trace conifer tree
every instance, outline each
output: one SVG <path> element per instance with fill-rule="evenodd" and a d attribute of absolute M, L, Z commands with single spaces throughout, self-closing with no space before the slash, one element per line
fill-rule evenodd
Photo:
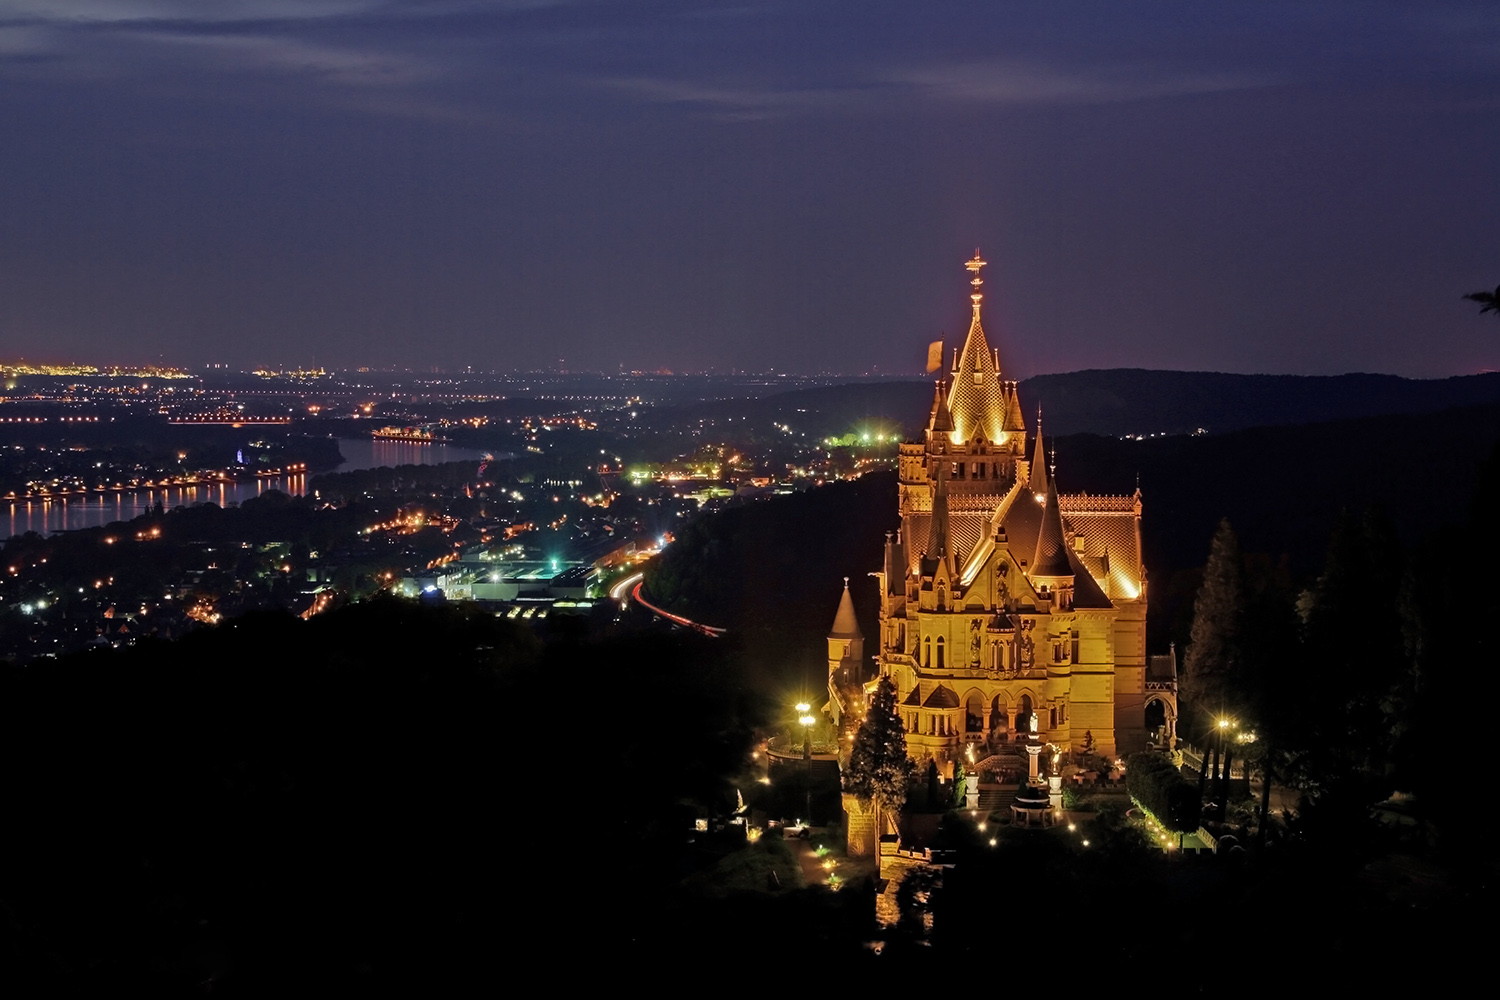
<path fill-rule="evenodd" d="M 896 710 L 896 689 L 889 677 L 881 677 L 869 708 L 855 736 L 843 778 L 843 788 L 866 805 L 873 801 L 880 810 L 896 814 L 903 807 L 913 766 L 907 754 L 905 728 Z"/>
<path fill-rule="evenodd" d="M 1335 528 L 1323 572 L 1304 601 L 1304 645 L 1313 666 L 1301 688 L 1299 726 L 1321 753 L 1343 759 L 1328 766 L 1383 771 L 1404 717 L 1403 687 L 1411 677 L 1403 625 L 1410 617 L 1409 601 L 1403 601 L 1404 562 L 1401 548 L 1389 523 L 1377 511 L 1344 512 Z"/>
<path fill-rule="evenodd" d="M 1194 616 L 1179 689 L 1183 701 L 1201 717 L 1221 709 L 1232 699 L 1234 683 L 1241 666 L 1246 598 L 1243 559 L 1236 535 L 1227 518 L 1221 521 L 1214 537 L 1202 584 L 1194 602 Z"/>

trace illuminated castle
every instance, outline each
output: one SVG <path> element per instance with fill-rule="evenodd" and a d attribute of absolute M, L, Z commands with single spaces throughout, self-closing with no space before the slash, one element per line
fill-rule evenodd
<path fill-rule="evenodd" d="M 1145 711 L 1148 695 L 1161 703 L 1169 723 L 1175 718 L 1175 683 L 1148 677 L 1145 637 L 1147 589 L 1140 542 L 1141 495 L 1060 494 L 1046 465 L 1039 427 L 1028 459 L 1027 432 L 1015 381 L 1006 381 L 981 324 L 981 259 L 965 264 L 972 274 L 972 321 L 948 379 L 938 381 L 923 441 L 901 444 L 899 462 L 900 532 L 887 537 L 880 583 L 878 670 L 894 680 L 912 758 L 935 758 L 941 766 L 1000 753 L 1025 730 L 1034 711 L 1039 740 L 1078 750 L 1090 734 L 1095 752 L 1109 756 L 1142 748 L 1146 741 Z M 830 708 L 838 718 L 861 692 L 848 678 L 847 660 L 830 649 Z"/>

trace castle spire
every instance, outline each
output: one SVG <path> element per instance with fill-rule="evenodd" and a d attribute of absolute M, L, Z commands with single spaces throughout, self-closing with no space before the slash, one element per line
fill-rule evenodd
<path fill-rule="evenodd" d="M 929 429 L 934 432 L 947 433 L 953 430 L 951 414 L 943 381 L 939 379 L 936 384 L 934 400 L 929 422 Z"/>
<path fill-rule="evenodd" d="M 947 487 L 946 482 L 947 462 L 939 462 L 934 480 L 932 510 L 930 519 L 928 543 L 924 555 L 929 559 L 945 558 L 947 554 L 949 519 Z"/>
<path fill-rule="evenodd" d="M 1041 427 L 1041 409 L 1039 405 L 1038 410 L 1036 439 L 1034 453 L 1030 468 L 1029 487 L 1034 495 L 1041 497 L 1046 494 L 1048 487 L 1048 478 L 1044 461 L 1043 437 Z"/>
<path fill-rule="evenodd" d="M 1006 402 L 996 355 L 988 345 L 981 322 L 982 284 L 981 270 L 986 264 L 976 249 L 975 256 L 964 264 L 973 276 L 970 281 L 973 291 L 970 296 L 972 311 L 971 325 L 964 343 L 955 360 L 949 397 L 956 443 L 965 443 L 981 436 L 991 442 L 1003 441 L 1005 433 Z"/>
<path fill-rule="evenodd" d="M 844 588 L 836 615 L 828 639 L 856 639 L 863 638 L 862 633 L 858 625 L 848 586 L 848 577 L 844 577 Z"/>
<path fill-rule="evenodd" d="M 1070 577 L 1074 575 L 1067 553 L 1065 536 L 1056 487 L 1055 478 L 1049 478 L 1041 527 L 1030 572 L 1032 577 Z"/>
<path fill-rule="evenodd" d="M 904 593 L 907 568 L 903 544 L 899 532 L 887 532 L 886 536 L 884 569 L 887 595 Z"/>

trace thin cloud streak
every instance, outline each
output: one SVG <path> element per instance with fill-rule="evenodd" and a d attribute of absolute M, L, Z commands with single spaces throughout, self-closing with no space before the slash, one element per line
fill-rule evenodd
<path fill-rule="evenodd" d="M 1268 75 L 1176 73 L 1153 74 L 1135 67 L 1112 72 L 1082 73 L 1032 62 L 1001 60 L 993 62 L 905 69 L 840 86 L 729 86 L 682 78 L 617 77 L 599 80 L 602 85 L 651 103 L 697 106 L 755 118 L 801 111 L 838 110 L 887 112 L 900 103 L 915 104 L 943 103 L 1025 107 L 1079 104 L 1109 104 L 1246 90 L 1277 85 L 1280 81 Z"/>
<path fill-rule="evenodd" d="M 196 51 L 206 55 L 212 68 L 222 70 L 227 68 L 297 75 L 310 75 L 345 86 L 393 87 L 423 82 L 439 75 L 437 66 L 419 59 L 383 51 L 359 50 L 329 46 L 290 37 L 265 35 L 214 35 L 153 32 L 133 32 L 132 37 L 146 43 L 167 47 L 179 47 L 186 52 Z"/>
<path fill-rule="evenodd" d="M 187 24 L 217 24 L 247 22 L 320 20 L 374 11 L 389 5 L 377 0 L 216 0 L 212 2 L 197 0 L 0 0 L 0 20 L 14 20 L 71 25 L 94 24 L 123 24 L 141 22 L 173 22 Z"/>
<path fill-rule="evenodd" d="M 1246 74 L 1153 73 L 1142 66 L 1092 73 L 1073 71 L 1027 61 L 1001 60 L 992 62 L 931 66 L 893 74 L 889 80 L 940 100 L 993 105 L 1106 104 L 1242 90 L 1273 85 L 1276 81 L 1269 77 Z"/>

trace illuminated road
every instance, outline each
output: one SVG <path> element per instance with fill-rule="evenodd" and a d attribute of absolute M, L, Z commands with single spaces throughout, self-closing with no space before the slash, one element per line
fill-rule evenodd
<path fill-rule="evenodd" d="M 622 607 L 628 603 L 630 589 L 643 581 L 644 573 L 640 572 L 624 578 L 613 587 L 610 592 L 611 598 L 621 603 Z"/>
<path fill-rule="evenodd" d="M 638 580 L 630 591 L 631 597 L 644 607 L 661 617 L 681 626 L 695 630 L 711 637 L 718 637 L 724 633 L 726 629 L 713 627 L 692 621 L 664 610 L 654 605 L 642 598 L 641 591 L 643 580 Z"/>

